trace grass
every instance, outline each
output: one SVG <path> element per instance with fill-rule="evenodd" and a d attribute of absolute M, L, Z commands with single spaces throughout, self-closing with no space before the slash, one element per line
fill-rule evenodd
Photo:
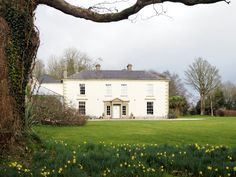
<path fill-rule="evenodd" d="M 166 121 L 100 121 L 89 121 L 86 126 L 78 127 L 64 127 L 42 126 L 36 126 L 35 129 L 42 139 L 46 140 L 51 139 L 63 140 L 72 145 L 76 145 L 84 142 L 88 142 L 97 144 L 100 142 L 120 144 L 124 143 L 133 144 L 167 144 L 176 145 L 197 143 L 203 145 L 209 144 L 212 145 L 226 145 L 232 147 L 236 147 L 236 118 L 209 118 L 202 120 L 190 120 L 178 121 L 174 120 Z"/>
<path fill-rule="evenodd" d="M 89 121 L 86 126 L 59 127 L 38 125 L 33 128 L 43 140 L 43 146 L 31 148 L 26 147 L 26 151 L 31 155 L 28 160 L 7 158 L 0 162 L 0 176 L 11 177 L 28 177 L 32 176 L 37 177 L 69 177 L 73 176 L 77 177 L 100 177 L 104 176 L 111 177 L 115 176 L 120 177 L 126 176 L 129 177 L 169 177 L 180 176 L 184 177 L 195 176 L 203 177 L 236 176 L 236 118 L 205 118 L 202 120 L 194 119 L 197 117 L 192 117 L 193 119 L 187 120 L 147 121 Z"/>

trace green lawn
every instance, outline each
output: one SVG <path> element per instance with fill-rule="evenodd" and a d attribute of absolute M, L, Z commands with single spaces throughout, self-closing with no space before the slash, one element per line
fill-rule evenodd
<path fill-rule="evenodd" d="M 190 120 L 178 121 L 174 120 L 162 121 L 96 121 L 89 121 L 85 126 L 79 127 L 64 127 L 42 126 L 36 126 L 35 129 L 42 139 L 50 139 L 65 140 L 68 144 L 75 145 L 84 142 L 98 143 L 103 140 L 106 143 L 112 143 L 119 144 L 123 143 L 136 144 L 179 144 L 183 144 L 196 143 L 204 145 L 206 144 L 215 145 L 226 145 L 232 147 L 236 147 L 236 118 L 208 118 L 204 120 Z"/>

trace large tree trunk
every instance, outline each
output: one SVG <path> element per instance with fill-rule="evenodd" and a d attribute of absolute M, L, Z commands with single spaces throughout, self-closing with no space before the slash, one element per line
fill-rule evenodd
<path fill-rule="evenodd" d="M 28 82 L 32 61 L 34 60 L 37 50 L 39 42 L 37 33 L 35 30 L 33 22 L 33 12 L 35 8 L 33 1 L 25 0 L 0 0 L 0 101 L 1 99 L 0 108 L 0 153 L 5 148 L 22 138 L 25 120 L 25 90 Z"/>

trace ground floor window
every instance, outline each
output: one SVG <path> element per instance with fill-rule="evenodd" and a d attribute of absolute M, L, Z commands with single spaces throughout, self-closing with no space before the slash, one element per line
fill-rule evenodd
<path fill-rule="evenodd" d="M 147 114 L 149 115 L 153 115 L 153 102 L 147 102 Z"/>
<path fill-rule="evenodd" d="M 85 102 L 79 102 L 79 114 L 81 115 L 85 115 L 86 113 L 86 111 Z"/>
<path fill-rule="evenodd" d="M 126 115 L 126 106 L 122 106 L 122 115 Z"/>
<path fill-rule="evenodd" d="M 111 115 L 111 107 L 109 106 L 107 106 L 107 115 Z"/>

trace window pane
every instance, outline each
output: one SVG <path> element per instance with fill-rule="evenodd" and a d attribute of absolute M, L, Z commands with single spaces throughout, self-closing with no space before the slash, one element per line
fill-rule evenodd
<path fill-rule="evenodd" d="M 85 103 L 86 102 L 79 102 L 79 114 L 81 115 L 85 115 L 86 114 Z"/>
<path fill-rule="evenodd" d="M 127 84 L 121 84 L 121 96 L 127 96 Z"/>
<path fill-rule="evenodd" d="M 126 106 L 122 106 L 122 115 L 126 115 Z"/>
<path fill-rule="evenodd" d="M 106 84 L 105 87 L 106 85 L 105 96 L 111 96 L 112 94 L 112 88 L 111 84 Z"/>
<path fill-rule="evenodd" d="M 147 114 L 153 115 L 153 102 L 147 102 Z"/>
<path fill-rule="evenodd" d="M 107 106 L 107 115 L 111 115 L 110 106 Z"/>
<path fill-rule="evenodd" d="M 85 94 L 85 84 L 80 84 L 80 94 L 83 95 Z"/>
<path fill-rule="evenodd" d="M 154 91 L 153 84 L 147 84 L 147 96 L 153 96 L 154 95 Z"/>

